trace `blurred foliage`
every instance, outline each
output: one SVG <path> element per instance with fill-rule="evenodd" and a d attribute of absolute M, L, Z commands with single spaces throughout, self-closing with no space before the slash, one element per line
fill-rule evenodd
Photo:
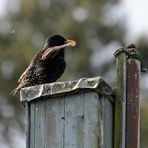
<path fill-rule="evenodd" d="M 141 143 L 141 148 L 147 148 L 148 144 L 148 139 L 147 141 L 148 133 L 148 117 L 147 119 L 148 111 L 148 107 L 147 103 L 148 103 L 147 100 L 143 106 L 142 105 L 141 112 L 141 138 L 140 136 Z"/>
<path fill-rule="evenodd" d="M 34 55 L 43 47 L 45 39 L 50 35 L 55 33 L 60 34 L 69 39 L 73 39 L 77 41 L 77 46 L 74 48 L 66 50 L 67 68 L 61 80 L 65 80 L 76 79 L 82 77 L 92 77 L 98 75 L 102 75 L 102 77 L 106 77 L 112 84 L 114 80 L 114 66 L 113 50 L 123 44 L 126 30 L 124 23 L 124 20 L 116 22 L 113 15 L 111 13 L 113 6 L 117 5 L 119 1 L 117 0 L 104 1 L 104 0 L 53 0 L 13 0 L 15 1 L 8 0 L 7 13 L 5 16 L 0 17 L 1 22 L 0 29 L 0 72 L 0 79 L 1 83 L 0 88 L 0 126 L 3 127 L 0 131 L 2 135 L 0 138 L 0 142 L 9 143 L 11 147 L 15 147 L 14 142 L 12 129 L 16 129 L 21 132 L 25 132 L 24 115 L 24 110 L 20 104 L 19 100 L 19 96 L 13 97 L 8 94 L 17 86 L 17 80 L 27 66 Z M 147 42 L 144 37 L 137 41 L 138 44 L 146 64 L 148 65 Z M 142 139 L 142 146 L 146 142 L 145 137 L 148 132 L 144 122 L 142 126 L 143 135 Z M 146 107 L 143 110 L 143 116 L 148 113 Z M 110 54 L 111 58 L 107 58 Z"/>

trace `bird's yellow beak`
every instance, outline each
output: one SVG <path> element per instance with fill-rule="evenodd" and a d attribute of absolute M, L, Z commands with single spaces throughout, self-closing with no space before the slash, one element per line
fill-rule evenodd
<path fill-rule="evenodd" d="M 72 40 L 66 40 L 66 45 L 69 46 L 75 46 L 76 45 L 76 41 Z"/>

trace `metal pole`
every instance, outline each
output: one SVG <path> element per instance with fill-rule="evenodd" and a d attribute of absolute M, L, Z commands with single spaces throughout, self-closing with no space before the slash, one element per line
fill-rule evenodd
<path fill-rule="evenodd" d="M 140 61 L 136 59 L 128 59 L 127 62 L 127 113 L 126 117 L 127 121 L 126 126 L 126 148 L 139 148 L 139 140 L 140 118 L 139 103 L 140 85 Z"/>
<path fill-rule="evenodd" d="M 114 125 L 115 130 L 114 143 L 114 148 L 125 148 L 125 137 L 126 119 L 126 67 L 127 59 L 125 51 L 124 53 L 124 48 L 119 48 L 121 49 L 117 49 L 117 50 L 114 55 L 115 55 L 116 59 L 116 73 L 115 90 L 115 123 L 115 127 Z"/>
<path fill-rule="evenodd" d="M 143 65 L 142 59 L 141 58 L 137 52 L 136 48 L 134 44 L 130 44 L 125 48 L 121 48 L 116 51 L 114 55 L 115 55 L 116 59 L 116 74 L 115 95 L 116 99 L 115 108 L 115 127 L 114 125 L 115 131 L 115 139 L 114 148 L 139 148 L 140 122 L 140 111 L 139 107 L 140 87 L 140 79 L 141 65 Z"/>

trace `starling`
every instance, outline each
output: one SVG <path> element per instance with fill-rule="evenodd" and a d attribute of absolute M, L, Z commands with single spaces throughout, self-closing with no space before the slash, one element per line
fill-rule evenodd
<path fill-rule="evenodd" d="M 43 48 L 32 60 L 30 64 L 26 70 L 25 70 L 21 76 L 18 81 L 19 84 L 18 87 L 11 92 L 12 95 L 15 95 L 17 91 L 24 87 L 32 86 L 37 85 L 54 82 L 62 75 L 65 69 L 66 65 L 66 63 L 64 57 L 64 51 L 65 47 L 71 46 L 75 46 L 76 44 L 77 43 L 73 40 L 67 40 L 63 37 L 59 35 L 52 35 L 47 39 Z"/>

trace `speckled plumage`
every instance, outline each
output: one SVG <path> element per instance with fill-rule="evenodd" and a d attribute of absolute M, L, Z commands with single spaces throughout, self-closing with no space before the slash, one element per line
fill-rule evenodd
<path fill-rule="evenodd" d="M 18 81 L 19 83 L 18 87 L 14 90 L 12 92 L 13 96 L 20 88 L 31 86 L 54 82 L 62 75 L 65 69 L 66 65 L 66 63 L 64 57 L 64 48 L 68 46 L 64 46 L 65 42 L 66 44 L 66 39 L 59 35 L 53 35 L 46 40 L 44 48 L 35 56 L 28 67 L 21 76 Z"/>

